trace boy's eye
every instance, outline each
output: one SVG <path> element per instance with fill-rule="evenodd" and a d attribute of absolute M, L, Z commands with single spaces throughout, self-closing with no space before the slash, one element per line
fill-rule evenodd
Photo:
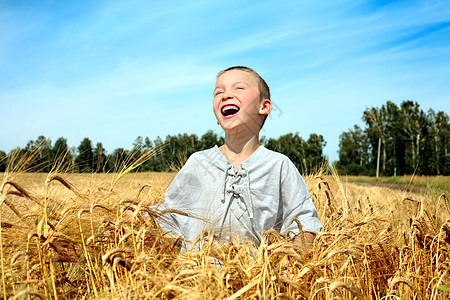
<path fill-rule="evenodd" d="M 235 89 L 242 90 L 246 88 L 242 86 L 239 86 Z"/>
<path fill-rule="evenodd" d="M 219 90 L 220 91 L 216 91 L 214 94 L 214 96 L 215 96 L 219 95 L 223 93 L 223 91 Z"/>

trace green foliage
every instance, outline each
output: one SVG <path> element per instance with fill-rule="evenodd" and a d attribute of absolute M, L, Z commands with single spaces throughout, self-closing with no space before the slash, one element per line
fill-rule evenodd
<path fill-rule="evenodd" d="M 305 150 L 305 155 L 306 167 L 305 171 L 310 171 L 307 173 L 314 173 L 326 162 L 326 158 L 323 153 L 323 150 L 326 144 L 326 142 L 322 135 L 318 135 L 314 133 L 309 136 L 308 141 L 304 144 Z"/>
<path fill-rule="evenodd" d="M 105 173 L 108 167 L 107 162 L 106 150 L 103 147 L 102 143 L 98 142 L 93 150 L 93 171 L 97 173 Z"/>
<path fill-rule="evenodd" d="M 118 148 L 114 150 L 114 152 L 109 157 L 108 162 L 109 160 L 109 168 L 108 168 L 110 171 L 117 172 L 126 167 L 128 160 L 128 154 L 129 152 L 123 148 Z"/>
<path fill-rule="evenodd" d="M 76 170 L 79 172 L 84 173 L 89 173 L 93 171 L 93 152 L 92 143 L 90 139 L 88 138 L 84 138 L 80 144 L 78 148 L 78 155 L 75 159 Z"/>
<path fill-rule="evenodd" d="M 200 149 L 202 150 L 211 148 L 218 144 L 219 141 L 218 138 L 217 134 L 212 131 L 213 130 L 208 130 L 200 139 Z"/>
<path fill-rule="evenodd" d="M 30 152 L 34 154 L 35 158 L 29 167 L 32 171 L 49 172 L 51 169 L 52 164 L 53 160 L 53 156 L 51 144 L 51 140 L 47 139 L 43 136 L 39 136 L 35 141 L 29 141 L 25 148 L 26 152 Z"/>
<path fill-rule="evenodd" d="M 355 124 L 354 128 L 340 135 L 339 150 L 339 161 L 335 164 L 340 174 L 355 175 L 372 175 L 376 173 L 378 154 L 380 158 L 380 174 L 386 176 L 409 174 L 434 175 L 450 175 L 450 169 L 450 127 L 448 115 L 441 111 L 436 113 L 431 109 L 426 113 L 422 110 L 417 102 L 408 100 L 402 102 L 400 107 L 390 101 L 380 107 L 367 108 L 363 113 L 362 118 L 366 125 L 364 131 Z M 380 146 L 380 154 L 377 153 Z"/>
<path fill-rule="evenodd" d="M 326 159 L 323 153 L 323 149 L 326 143 L 322 135 L 312 134 L 310 136 L 306 142 L 300 137 L 298 133 L 293 134 L 289 133 L 281 136 L 277 139 L 270 138 L 265 143 L 265 147 L 272 150 L 285 154 L 294 164 L 303 173 L 313 172 L 317 170 L 325 163 Z M 265 138 L 261 140 L 265 142 Z"/>
<path fill-rule="evenodd" d="M 158 136 L 153 142 L 148 138 L 139 136 L 135 139 L 132 149 L 118 148 L 111 153 L 107 153 L 101 142 L 96 143 L 95 149 L 90 138 L 84 138 L 76 149 L 69 149 L 66 138 L 58 138 L 52 148 L 50 140 L 41 135 L 36 141 L 29 141 L 24 149 L 18 148 L 11 151 L 7 156 L 5 152 L 0 151 L 0 171 L 5 171 L 8 165 L 12 168 L 23 158 L 29 156 L 32 152 L 37 158 L 28 169 L 48 172 L 54 167 L 68 171 L 72 171 L 84 173 L 92 173 L 119 172 L 146 152 L 151 153 L 150 158 L 131 171 L 163 171 L 178 170 L 194 152 L 210 148 L 224 143 L 224 137 L 210 130 L 200 137 L 194 134 L 188 134 L 168 135 L 164 141 Z M 275 139 L 261 138 L 260 142 L 269 149 L 275 150 L 288 156 L 303 173 L 315 171 L 322 166 L 326 159 L 322 152 L 326 143 L 322 135 L 311 134 L 306 142 L 297 134 L 290 133 Z"/>
<path fill-rule="evenodd" d="M 348 132 L 344 132 L 340 135 L 339 148 L 339 160 L 336 165 L 337 168 L 341 173 L 349 175 L 368 175 L 368 166 L 369 162 L 368 160 L 369 156 L 368 152 L 369 146 L 369 142 L 367 137 L 362 130 L 358 125 L 354 125 L 354 128 L 349 130 Z"/>
<path fill-rule="evenodd" d="M 294 164 L 299 170 L 302 169 L 302 170 L 306 169 L 306 160 L 305 153 L 304 140 L 300 137 L 298 133 L 293 134 L 289 133 L 281 136 L 277 139 L 270 138 L 265 146 L 269 149 L 282 153 L 289 157 Z"/>
<path fill-rule="evenodd" d="M 73 158 L 68 146 L 67 141 L 65 138 L 61 137 L 56 140 L 56 141 L 52 149 L 53 160 L 54 159 L 56 159 L 60 164 L 62 168 L 67 169 L 68 169 L 72 166 Z"/>
<path fill-rule="evenodd" d="M 6 152 L 0 150 L 0 172 L 4 172 L 6 170 L 7 164 L 7 156 Z"/>

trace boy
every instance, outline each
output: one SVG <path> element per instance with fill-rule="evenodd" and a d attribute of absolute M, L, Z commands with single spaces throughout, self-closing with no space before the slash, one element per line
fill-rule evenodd
<path fill-rule="evenodd" d="M 218 74 L 214 93 L 213 108 L 217 121 L 225 133 L 225 145 L 194 153 L 189 159 L 166 190 L 164 207 L 183 211 L 191 216 L 173 213 L 169 215 L 167 224 L 162 226 L 174 235 L 183 237 L 190 242 L 200 241 L 205 233 L 212 234 L 222 238 L 237 237 L 242 240 L 249 240 L 260 244 L 264 230 L 274 229 L 283 233 L 295 233 L 295 243 L 310 248 L 315 236 L 321 229 L 316 210 L 310 198 L 305 182 L 291 161 L 284 155 L 264 148 L 259 142 L 259 133 L 272 107 L 269 88 L 264 80 L 252 69 L 239 66 L 226 69 Z M 300 234 L 295 218 L 300 221 L 304 233 Z"/>

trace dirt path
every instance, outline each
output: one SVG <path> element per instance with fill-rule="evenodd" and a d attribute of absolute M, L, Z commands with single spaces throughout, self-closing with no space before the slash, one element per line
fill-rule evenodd
<path fill-rule="evenodd" d="M 351 182 L 354 184 L 361 186 L 366 186 L 371 187 L 375 186 L 388 188 L 390 189 L 399 190 L 404 192 L 420 194 L 426 192 L 426 187 L 407 185 L 408 184 L 403 184 L 383 183 L 377 183 L 357 182 Z"/>

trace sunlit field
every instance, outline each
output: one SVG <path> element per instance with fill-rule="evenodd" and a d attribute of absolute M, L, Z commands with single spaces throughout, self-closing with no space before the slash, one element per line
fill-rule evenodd
<path fill-rule="evenodd" d="M 148 210 L 148 205 L 163 202 L 163 192 L 176 173 L 83 174 L 59 173 L 42 174 L 24 173 L 0 174 L 1 220 L 1 290 L 4 298 L 23 299 L 27 297 L 47 299 L 87 298 L 130 299 L 251 299 L 269 298 L 292 299 L 448 299 L 450 282 L 450 201 L 441 189 L 430 185 L 424 189 L 401 189 L 367 184 L 363 185 L 353 183 L 345 177 L 324 176 L 320 173 L 304 177 L 324 228 L 309 252 L 303 254 L 289 239 L 269 231 L 266 241 L 258 247 L 234 241 L 222 242 L 208 236 L 198 252 L 179 252 L 177 240 L 163 232 L 158 225 L 164 218 L 166 211 Z M 127 210 L 139 218 L 146 210 L 149 216 L 136 223 L 130 221 Z M 412 187 L 413 181 L 404 183 Z M 449 181 L 448 177 L 440 180 Z"/>

